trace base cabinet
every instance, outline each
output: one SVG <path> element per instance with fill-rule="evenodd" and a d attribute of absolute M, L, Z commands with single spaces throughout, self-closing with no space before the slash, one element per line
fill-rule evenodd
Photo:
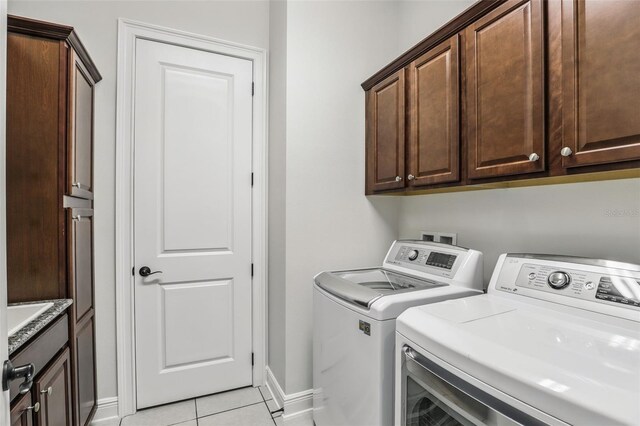
<path fill-rule="evenodd" d="M 75 340 L 73 346 L 75 354 L 76 364 L 75 384 L 76 396 L 75 406 L 77 407 L 76 416 L 78 420 L 77 424 L 82 426 L 87 425 L 90 421 L 96 408 L 95 344 L 95 325 L 93 311 L 90 316 L 88 316 L 76 326 L 75 335 Z"/>
<path fill-rule="evenodd" d="M 37 426 L 73 426 L 72 415 L 71 372 L 71 366 L 69 349 L 67 347 L 51 364 L 40 376 L 34 383 L 33 391 L 40 405 L 38 412 L 35 413 Z"/>
<path fill-rule="evenodd" d="M 33 412 L 34 408 L 32 404 L 31 392 L 21 396 L 11 409 L 10 414 L 10 426 L 33 426 Z"/>

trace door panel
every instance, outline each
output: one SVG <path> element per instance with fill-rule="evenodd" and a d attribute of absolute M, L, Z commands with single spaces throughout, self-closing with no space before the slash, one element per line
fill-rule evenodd
<path fill-rule="evenodd" d="M 79 197 L 93 199 L 93 181 L 92 159 L 93 153 L 93 84 L 86 71 L 73 52 L 72 61 L 73 65 L 71 77 L 70 104 L 71 108 L 70 130 L 68 185 L 67 194 Z"/>
<path fill-rule="evenodd" d="M 466 70 L 467 124 L 469 151 L 468 168 L 469 178 L 483 178 L 536 172 L 545 170 L 544 139 L 544 90 L 542 22 L 542 5 L 540 0 L 520 1 L 511 0 L 469 26 L 466 30 L 466 45 L 467 61 Z M 530 161 L 530 155 L 536 153 L 537 159 Z"/>
<path fill-rule="evenodd" d="M 409 181 L 411 186 L 418 186 L 455 181 L 459 180 L 459 100 L 458 36 L 456 35 L 416 60 L 409 67 L 410 82 L 409 86 L 410 118 L 409 167 L 408 173 L 415 177 Z"/>
<path fill-rule="evenodd" d="M 564 0 L 562 4 L 563 76 L 563 144 L 574 152 L 570 155 L 561 157 L 563 166 L 568 167 L 615 162 L 640 158 L 640 70 L 640 50 L 637 45 L 640 38 L 640 1 Z"/>
<path fill-rule="evenodd" d="M 405 113 L 405 79 L 404 70 L 400 70 L 371 89 L 367 94 L 367 193 L 405 187 L 404 177 Z"/>
<path fill-rule="evenodd" d="M 252 65 L 250 61 L 156 42 L 138 40 L 137 45 L 135 112 L 135 256 L 136 273 L 143 266 L 162 272 L 145 278 L 137 273 L 135 293 L 137 377 L 137 402 L 139 408 L 160 404 L 248 385 L 252 382 L 251 343 L 251 104 Z"/>
<path fill-rule="evenodd" d="M 20 397 L 14 405 L 10 413 L 10 426 L 33 426 L 32 400 L 30 391 Z"/>
<path fill-rule="evenodd" d="M 36 415 L 37 423 L 40 426 L 57 426 L 72 425 L 72 414 L 71 403 L 72 399 L 71 388 L 71 373 L 69 349 L 65 349 L 62 353 L 40 377 L 35 383 L 34 391 L 40 403 L 40 409 Z"/>
<path fill-rule="evenodd" d="M 70 244 L 69 246 L 71 286 L 72 296 L 75 302 L 73 306 L 74 317 L 73 319 L 74 323 L 80 320 L 93 309 L 94 297 L 93 291 L 94 287 L 93 282 L 94 278 L 93 263 L 93 209 L 68 209 L 69 237 Z"/>
<path fill-rule="evenodd" d="M 91 314 L 76 326 L 75 336 L 75 352 L 77 369 L 75 378 L 76 382 L 76 395 L 77 413 L 80 425 L 86 425 L 88 422 L 96 405 L 96 385 L 95 362 L 95 320 L 92 310 Z"/>

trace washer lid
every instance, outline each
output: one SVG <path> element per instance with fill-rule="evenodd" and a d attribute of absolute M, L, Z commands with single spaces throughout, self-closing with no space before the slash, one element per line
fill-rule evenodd
<path fill-rule="evenodd" d="M 381 297 L 390 295 L 446 286 L 446 284 L 424 279 L 421 279 L 380 268 L 329 272 L 324 272 L 318 275 L 315 279 L 316 284 L 324 290 L 343 300 L 368 309 L 374 301 Z"/>

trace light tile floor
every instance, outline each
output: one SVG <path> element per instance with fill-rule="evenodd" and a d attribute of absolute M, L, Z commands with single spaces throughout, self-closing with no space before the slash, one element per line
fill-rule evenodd
<path fill-rule="evenodd" d="M 281 417 L 282 413 L 272 399 L 269 391 L 265 388 L 246 387 L 244 388 L 152 408 L 141 410 L 134 415 L 123 418 L 120 423 L 121 426 L 275 426 L 285 425 Z"/>

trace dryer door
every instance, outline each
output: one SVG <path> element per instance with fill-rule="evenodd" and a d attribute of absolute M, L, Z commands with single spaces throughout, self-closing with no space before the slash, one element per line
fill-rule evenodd
<path fill-rule="evenodd" d="M 545 425 L 548 424 L 518 410 L 510 405 L 463 381 L 456 376 L 419 354 L 409 347 L 404 346 L 402 356 L 402 380 L 401 384 L 402 412 L 402 426 L 444 425 L 448 426 L 493 425 L 505 426 L 514 425 Z"/>

